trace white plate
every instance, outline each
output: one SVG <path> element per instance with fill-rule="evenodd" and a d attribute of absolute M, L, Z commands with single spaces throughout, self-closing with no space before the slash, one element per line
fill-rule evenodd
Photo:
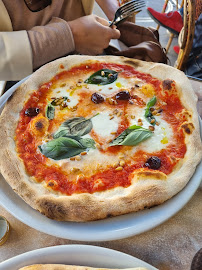
<path fill-rule="evenodd" d="M 156 270 L 158 269 L 150 265 L 143 261 L 131 256 L 124 253 L 106 248 L 99 247 L 87 245 L 65 245 L 63 246 L 59 246 L 44 248 L 25 253 L 12 258 L 4 262 L 0 263 L 0 270 L 17 270 L 21 267 L 33 264 L 48 263 L 76 265 L 90 266 L 92 267 L 115 268 L 123 268 L 140 267 L 144 267 L 150 270 Z"/>
<path fill-rule="evenodd" d="M 202 176 L 202 161 L 198 166 L 193 176 L 185 188 L 175 196 L 161 205 L 145 210 L 133 213 L 98 221 L 82 223 L 68 222 L 60 222 L 49 219 L 33 209 L 27 204 L 14 192 L 1 175 L 0 176 L 0 204 L 19 220 L 31 227 L 47 234 L 62 238 L 83 241 L 102 241 L 119 239 L 128 237 L 142 233 L 151 229 L 161 224 L 178 212 L 192 197 L 200 184 Z M 11 92 L 16 89 L 16 85 L 9 90 Z"/>
<path fill-rule="evenodd" d="M 5 88 L 6 82 L 7 81 L 0 81 L 0 97 L 3 93 Z"/>

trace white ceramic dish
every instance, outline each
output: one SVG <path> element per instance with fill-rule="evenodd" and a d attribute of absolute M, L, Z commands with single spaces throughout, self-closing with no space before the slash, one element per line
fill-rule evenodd
<path fill-rule="evenodd" d="M 0 81 L 0 97 L 3 93 L 5 88 L 6 82 L 4 81 Z"/>
<path fill-rule="evenodd" d="M 17 270 L 21 267 L 33 264 L 47 263 L 77 265 L 89 266 L 93 267 L 114 268 L 122 268 L 141 267 L 145 267 L 149 270 L 157 270 L 156 268 L 150 265 L 143 261 L 131 256 L 124 253 L 106 248 L 99 247 L 86 245 L 66 245 L 62 246 L 59 246 L 44 248 L 36 250 L 22 254 L 0 263 L 0 270 Z"/>
<path fill-rule="evenodd" d="M 60 222 L 49 219 L 30 207 L 14 192 L 1 175 L 0 176 L 0 204 L 19 220 L 31 227 L 47 234 L 67 239 L 83 241 L 105 241 L 125 238 L 145 232 L 159 225 L 167 220 L 179 211 L 192 197 L 200 184 L 202 176 L 202 161 L 198 166 L 193 176 L 185 188 L 175 196 L 161 205 L 150 209 L 107 219 L 98 221 L 82 223 L 68 222 Z M 15 91 L 17 85 L 8 90 L 11 92 Z"/>

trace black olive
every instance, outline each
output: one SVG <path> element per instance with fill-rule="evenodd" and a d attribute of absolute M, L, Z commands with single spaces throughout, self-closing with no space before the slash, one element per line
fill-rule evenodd
<path fill-rule="evenodd" d="M 127 91 L 120 91 L 120 92 L 116 94 L 115 98 L 119 100 L 129 100 L 131 97 L 129 92 Z"/>
<path fill-rule="evenodd" d="M 25 114 L 26 116 L 33 117 L 39 114 L 40 111 L 39 108 L 37 108 L 33 107 L 35 108 L 30 108 L 26 109 Z"/>
<path fill-rule="evenodd" d="M 91 99 L 94 103 L 98 104 L 104 102 L 104 98 L 101 94 L 95 93 L 93 93 L 91 97 Z"/>
<path fill-rule="evenodd" d="M 156 170 L 160 168 L 161 164 L 161 161 L 158 157 L 154 156 L 152 157 L 151 157 L 146 161 L 145 166 L 151 169 L 152 169 Z"/>

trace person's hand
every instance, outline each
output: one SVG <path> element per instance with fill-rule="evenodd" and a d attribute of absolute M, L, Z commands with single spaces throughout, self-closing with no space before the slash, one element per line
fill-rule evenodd
<path fill-rule="evenodd" d="M 71 29 L 74 38 L 75 46 L 76 51 L 82 54 L 91 55 L 97 55 L 102 53 L 104 49 L 108 47 L 111 39 L 118 39 L 120 36 L 120 31 L 115 28 L 110 28 L 109 25 L 108 21 L 102 18 L 95 15 L 88 15 L 90 16 L 85 16 L 69 22 L 68 23 Z"/>

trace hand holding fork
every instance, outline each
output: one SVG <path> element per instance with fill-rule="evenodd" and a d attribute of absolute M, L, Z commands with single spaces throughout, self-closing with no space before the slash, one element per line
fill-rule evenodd
<path fill-rule="evenodd" d="M 145 6 L 145 4 L 144 0 L 132 0 L 119 7 L 115 13 L 115 15 L 113 21 L 109 23 L 111 24 L 108 26 L 112 27 L 110 26 L 121 24 L 119 23 L 123 22 L 130 16 L 134 13 L 138 13 L 142 10 L 140 9 Z"/>

